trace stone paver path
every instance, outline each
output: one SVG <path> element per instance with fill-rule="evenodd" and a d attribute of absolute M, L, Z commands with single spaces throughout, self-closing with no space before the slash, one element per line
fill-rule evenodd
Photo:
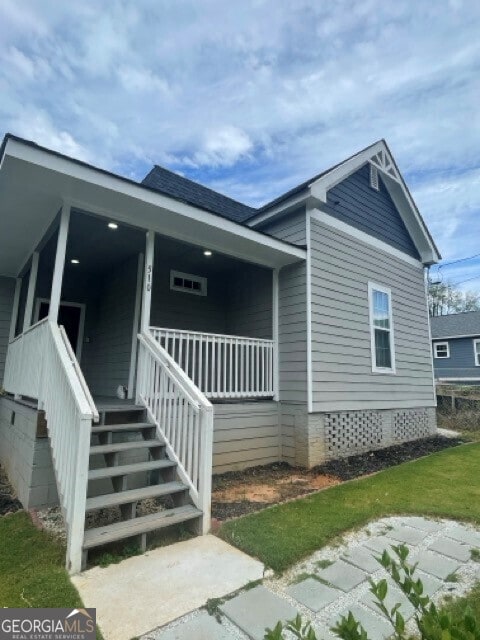
<path fill-rule="evenodd" d="M 413 607 L 381 567 L 376 558 L 385 549 L 391 551 L 391 546 L 405 543 L 410 550 L 409 563 L 418 562 L 416 575 L 422 580 L 426 593 L 438 601 L 446 594 L 463 595 L 480 577 L 480 564 L 472 560 L 472 549 L 480 549 L 480 532 L 469 526 L 449 521 L 438 521 L 417 517 L 382 518 L 359 532 L 348 534 L 343 545 L 320 550 L 279 578 L 267 578 L 261 584 L 234 594 L 220 603 L 214 617 L 201 608 L 143 636 L 144 640 L 263 640 L 266 627 L 273 628 L 278 620 L 288 620 L 300 613 L 304 619 L 311 621 L 319 640 L 335 640 L 331 629 L 341 617 L 351 611 L 365 628 L 371 640 L 386 640 L 393 632 L 388 623 L 379 613 L 370 590 L 369 579 L 379 580 L 387 577 L 389 588 L 386 604 L 390 608 L 399 602 L 401 611 L 407 620 L 413 617 Z"/>

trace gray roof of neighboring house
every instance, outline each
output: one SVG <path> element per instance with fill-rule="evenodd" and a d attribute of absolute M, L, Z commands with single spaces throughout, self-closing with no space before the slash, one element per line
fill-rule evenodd
<path fill-rule="evenodd" d="M 473 311 L 461 313 L 441 316 L 436 316 L 431 318 L 431 326 L 432 338 L 436 339 L 457 336 L 469 336 L 480 335 L 480 311 Z"/>
<path fill-rule="evenodd" d="M 155 165 L 146 177 L 142 180 L 142 184 L 154 189 L 164 194 L 209 211 L 240 223 L 251 217 L 257 212 L 255 208 L 248 206 L 178 174 L 159 166 Z"/>

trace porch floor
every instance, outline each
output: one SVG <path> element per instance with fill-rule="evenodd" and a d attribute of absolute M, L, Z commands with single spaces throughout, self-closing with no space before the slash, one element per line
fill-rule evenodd
<path fill-rule="evenodd" d="M 99 412 L 118 411 L 128 410 L 131 408 L 135 408 L 140 405 L 136 405 L 134 399 L 127 399 L 123 400 L 115 397 L 101 396 L 94 396 L 94 401 L 97 408 Z"/>

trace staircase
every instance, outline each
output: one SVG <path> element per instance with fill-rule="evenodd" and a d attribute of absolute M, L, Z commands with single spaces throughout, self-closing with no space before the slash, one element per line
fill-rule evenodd
<path fill-rule="evenodd" d="M 88 551 L 96 547 L 127 539 L 136 539 L 142 551 L 146 550 L 147 534 L 179 523 L 190 522 L 199 530 L 202 511 L 193 505 L 189 495 L 189 486 L 179 478 L 177 463 L 167 456 L 165 442 L 158 434 L 156 426 L 145 419 L 145 407 L 133 406 L 100 410 L 100 424 L 92 426 L 86 507 L 86 526 L 82 549 L 82 569 L 86 566 Z M 143 500 L 154 500 L 158 509 L 146 515 L 136 515 Z M 97 520 L 106 514 L 116 521 L 102 526 L 95 526 Z"/>

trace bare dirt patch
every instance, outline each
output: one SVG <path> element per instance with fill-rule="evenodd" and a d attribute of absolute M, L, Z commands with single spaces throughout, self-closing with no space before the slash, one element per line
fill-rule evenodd
<path fill-rule="evenodd" d="M 212 516 L 220 520 L 224 520 L 241 516 L 287 500 L 298 498 L 352 479 L 371 474 L 401 463 L 418 458 L 443 449 L 461 444 L 463 439 L 454 439 L 436 436 L 401 444 L 375 451 L 327 462 L 311 470 L 292 467 L 285 463 L 278 463 L 214 476 L 212 491 Z"/>
<path fill-rule="evenodd" d="M 212 515 L 221 520 L 249 513 L 286 500 L 302 496 L 339 483 L 339 479 L 333 476 L 319 472 L 309 471 L 291 467 L 285 463 L 279 463 L 261 467 L 257 467 L 238 472 L 232 472 L 215 476 L 213 480 L 212 503 Z"/>

